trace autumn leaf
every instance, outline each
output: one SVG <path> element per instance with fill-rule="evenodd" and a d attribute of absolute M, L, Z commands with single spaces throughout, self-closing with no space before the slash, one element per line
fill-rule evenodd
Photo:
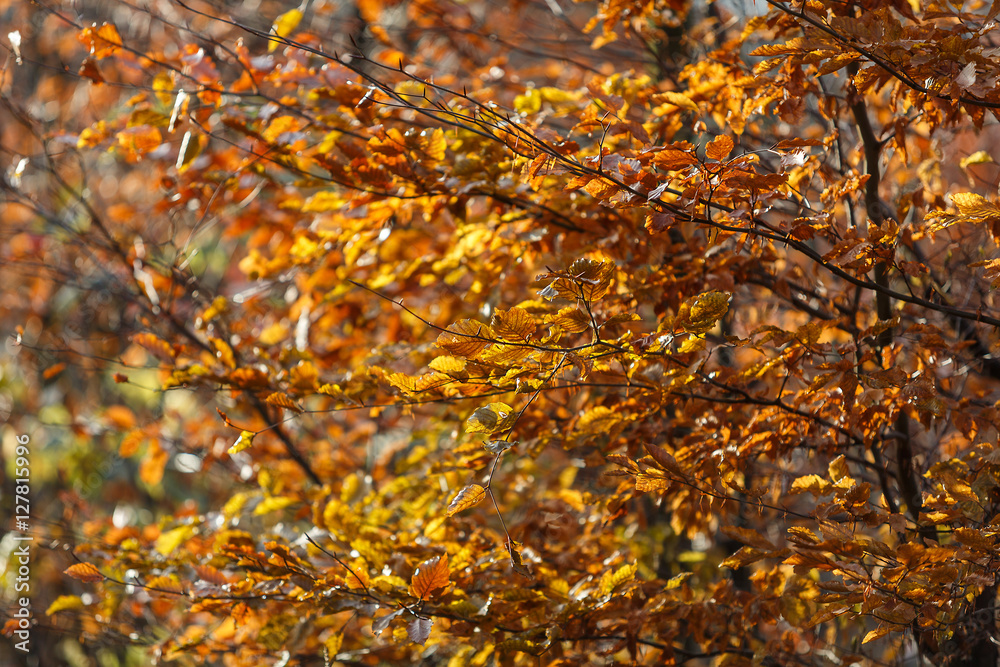
<path fill-rule="evenodd" d="M 227 451 L 230 456 L 237 454 L 251 447 L 255 436 L 253 432 L 245 430 L 241 432 L 239 437 L 236 441 Z"/>
<path fill-rule="evenodd" d="M 429 636 L 434 623 L 433 619 L 425 617 L 418 616 L 407 624 L 407 635 L 410 641 L 421 645 L 425 644 Z"/>
<path fill-rule="evenodd" d="M 523 342 L 533 334 L 535 329 L 535 323 L 531 315 L 522 309 L 515 307 L 508 310 L 499 310 L 495 313 L 491 322 L 491 329 L 494 335 L 508 341 Z"/>
<path fill-rule="evenodd" d="M 466 421 L 466 433 L 483 433 L 490 434 L 510 430 L 517 418 L 517 413 L 508 405 L 501 402 L 494 402 L 477 409 Z"/>
<path fill-rule="evenodd" d="M 462 489 L 454 496 L 447 509 L 447 515 L 452 516 L 466 509 L 473 507 L 482 501 L 485 497 L 485 488 L 477 484 L 470 484 Z"/>
<path fill-rule="evenodd" d="M 61 595 L 51 603 L 45 613 L 47 617 L 63 611 L 70 611 L 83 608 L 85 605 L 81 597 L 76 595 Z M 102 576 L 98 581 L 103 579 Z"/>
<path fill-rule="evenodd" d="M 271 27 L 271 33 L 281 39 L 287 38 L 298 26 L 303 18 L 303 12 L 298 7 L 285 12 L 277 17 Z M 279 40 L 271 39 L 268 43 L 268 52 L 274 52 L 281 43 Z"/>
<path fill-rule="evenodd" d="M 410 585 L 410 593 L 421 600 L 429 600 L 432 592 L 448 585 L 450 580 L 450 573 L 447 554 L 423 561 L 413 574 Z"/>
<path fill-rule="evenodd" d="M 276 392 L 271 394 L 265 399 L 267 403 L 290 410 L 294 412 L 302 412 L 302 408 L 297 405 L 288 395 L 282 392 Z"/>
<path fill-rule="evenodd" d="M 64 573 L 76 579 L 85 583 L 92 583 L 105 580 L 105 576 L 91 563 L 82 562 L 69 566 Z"/>
<path fill-rule="evenodd" d="M 91 56 L 98 60 L 116 54 L 122 46 L 122 40 L 114 24 L 105 22 L 100 27 L 95 24 L 91 27 L 85 28 L 79 33 L 78 38 L 89 50 Z"/>
<path fill-rule="evenodd" d="M 490 327 L 473 320 L 460 320 L 452 325 L 438 336 L 437 345 L 454 356 L 470 359 L 474 358 L 492 342 Z"/>
<path fill-rule="evenodd" d="M 706 157 L 713 160 L 720 161 L 724 161 L 732 151 L 734 147 L 734 142 L 728 135 L 719 135 L 709 142 L 706 148 Z"/>

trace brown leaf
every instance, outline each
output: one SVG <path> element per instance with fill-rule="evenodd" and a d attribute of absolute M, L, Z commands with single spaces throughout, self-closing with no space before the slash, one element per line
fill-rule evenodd
<path fill-rule="evenodd" d="M 422 645 L 424 645 L 429 637 L 434 621 L 430 618 L 418 616 L 407 624 L 407 636 L 413 642 Z"/>

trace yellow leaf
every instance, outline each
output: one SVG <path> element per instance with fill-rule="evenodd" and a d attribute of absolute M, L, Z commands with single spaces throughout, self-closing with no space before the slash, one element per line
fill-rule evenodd
<path fill-rule="evenodd" d="M 637 568 L 637 564 L 627 564 L 622 566 L 613 573 L 609 570 L 605 572 L 601 579 L 600 586 L 601 593 L 608 596 L 617 586 L 633 579 Z"/>
<path fill-rule="evenodd" d="M 891 626 L 881 626 L 874 630 L 868 632 L 862 640 L 862 644 L 864 644 L 887 635 L 891 630 Z"/>
<path fill-rule="evenodd" d="M 684 109 L 697 112 L 699 108 L 695 102 L 685 95 L 672 91 L 667 91 L 655 96 L 655 101 L 668 103 Z"/>
<path fill-rule="evenodd" d="M 834 483 L 838 483 L 844 480 L 849 480 L 853 481 L 850 476 L 847 462 L 844 456 L 840 455 L 831 461 L 828 466 L 828 470 L 830 477 Z"/>
<path fill-rule="evenodd" d="M 517 415 L 510 406 L 501 402 L 495 402 L 479 408 L 467 419 L 466 432 L 471 433 L 492 433 L 505 431 L 511 428 Z"/>
<path fill-rule="evenodd" d="M 457 358 L 452 356 L 440 356 L 431 361 L 428 365 L 430 368 L 439 372 L 451 375 L 464 371 L 466 364 L 466 360 Z"/>
<path fill-rule="evenodd" d="M 432 591 L 448 586 L 450 579 L 450 573 L 447 554 L 426 560 L 419 565 L 412 577 L 410 587 L 411 594 L 422 600 L 428 600 Z"/>
<path fill-rule="evenodd" d="M 419 144 L 421 149 L 430 159 L 438 162 L 444 160 L 447 146 L 443 130 L 439 128 L 429 132 L 425 130 L 420 133 L 420 139 Z"/>
<path fill-rule="evenodd" d="M 155 543 L 154 549 L 163 556 L 168 556 L 183 543 L 192 537 L 195 532 L 195 528 L 189 525 L 185 525 L 165 532 L 160 534 Z"/>
<path fill-rule="evenodd" d="M 960 160 L 960 166 L 963 170 L 972 165 L 988 163 L 993 163 L 994 161 L 990 155 L 985 150 L 980 150 L 967 157 Z"/>
<path fill-rule="evenodd" d="M 582 415 L 577 423 L 577 429 L 582 433 L 588 434 L 599 433 L 607 433 L 624 419 L 620 412 L 612 409 L 606 406 L 595 406 Z"/>
<path fill-rule="evenodd" d="M 53 601 L 45 612 L 48 617 L 61 611 L 79 609 L 85 606 L 80 596 L 72 595 L 62 595 Z"/>
<path fill-rule="evenodd" d="M 338 632 L 328 637 L 324 642 L 324 646 L 331 662 L 335 660 L 337 654 L 342 646 L 344 637 L 342 633 Z"/>
<path fill-rule="evenodd" d="M 238 439 L 228 450 L 229 455 L 233 455 L 243 451 L 251 447 L 252 445 L 255 434 L 253 432 L 244 430 L 241 433 Z"/>
<path fill-rule="evenodd" d="M 791 487 L 791 492 L 794 493 L 808 492 L 817 497 L 829 492 L 830 483 L 818 475 L 812 474 L 800 477 L 794 480 Z"/>
<path fill-rule="evenodd" d="M 253 514 L 257 516 L 261 516 L 269 513 L 283 509 L 296 502 L 294 498 L 282 496 L 270 496 L 263 499 L 255 508 Z"/>
<path fill-rule="evenodd" d="M 299 24 L 303 16 L 303 12 L 300 9 L 296 8 L 285 12 L 276 18 L 271 28 L 271 34 L 283 39 L 293 32 Z M 270 40 L 268 47 L 268 52 L 273 52 L 281 43 L 277 40 Z"/>
<path fill-rule="evenodd" d="M 727 312 L 731 294 L 724 292 L 714 291 L 698 295 L 693 301 L 683 304 L 689 308 L 685 314 L 683 306 L 678 318 L 686 332 L 704 334 L 711 330 L 716 324 Z"/>
<path fill-rule="evenodd" d="M 547 318 L 548 321 L 557 326 L 563 331 L 569 333 L 578 333 L 588 330 L 592 324 L 588 316 L 576 306 L 567 306 L 559 311 L 554 315 Z"/>
<path fill-rule="evenodd" d="M 519 113 L 528 115 L 536 113 L 540 110 L 542 98 L 541 93 L 538 89 L 533 88 L 526 90 L 524 94 L 516 96 L 514 102 L 514 108 Z"/>
<path fill-rule="evenodd" d="M 486 494 L 484 487 L 477 484 L 472 484 L 465 487 L 458 492 L 452 500 L 447 509 L 447 515 L 452 516 L 466 509 L 473 507 L 483 500 Z"/>

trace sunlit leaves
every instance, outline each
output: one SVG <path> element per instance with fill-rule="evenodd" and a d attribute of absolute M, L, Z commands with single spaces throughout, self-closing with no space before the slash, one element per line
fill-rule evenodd
<path fill-rule="evenodd" d="M 940 647 L 976 645 L 975 597 L 992 586 L 1000 460 L 992 445 L 996 369 L 988 354 L 1000 265 L 984 248 L 1000 217 L 989 194 L 989 148 L 978 135 L 997 76 L 981 16 L 936 4 L 932 20 L 912 2 L 864 12 L 826 1 L 757 18 L 702 22 L 697 12 L 668 17 L 656 3 L 581 3 L 564 22 L 565 3 L 466 3 L 450 8 L 366 0 L 356 6 L 371 39 L 353 48 L 354 25 L 326 2 L 278 9 L 269 36 L 206 16 L 115 13 L 128 45 L 110 24 L 62 34 L 47 23 L 44 44 L 67 63 L 7 90 L 5 109 L 43 110 L 46 145 L 5 115 L 15 200 L 3 250 L 29 270 L 11 285 L 10 315 L 23 324 L 1 375 L 19 378 L 16 397 L 66 433 L 32 452 L 67 457 L 64 466 L 38 465 L 47 486 L 55 468 L 75 492 L 54 505 L 45 532 L 70 515 L 77 555 L 135 590 L 122 599 L 101 577 L 62 584 L 101 590 L 40 603 L 87 632 L 125 637 L 157 621 L 156 651 L 174 661 L 226 658 L 248 665 L 279 654 L 402 665 L 423 660 L 482 665 L 520 651 L 556 662 L 789 659 L 791 645 L 846 663 L 897 660 L 904 636 L 931 663 L 954 661 Z M 598 31 L 596 47 L 618 39 L 612 58 L 572 35 L 577 19 Z M 674 19 L 699 38 L 712 57 L 692 57 Z M 874 183 L 895 221 L 874 214 L 866 189 Z M 568 31 L 556 50 L 540 8 Z M 876 292 L 890 297 L 891 315 L 876 307 Z M 878 144 L 865 145 L 865 114 Z"/>
<path fill-rule="evenodd" d="M 538 277 L 538 281 L 550 278 L 556 278 L 539 295 L 546 297 L 558 296 L 570 299 L 583 299 L 587 301 L 595 301 L 605 296 L 609 291 L 616 266 L 610 261 L 584 258 L 574 261 L 566 271 L 544 274 Z"/>
<path fill-rule="evenodd" d="M 470 484 L 459 491 L 452 499 L 447 509 L 448 516 L 452 516 L 460 512 L 475 506 L 485 498 L 486 492 L 485 488 L 477 484 Z"/>

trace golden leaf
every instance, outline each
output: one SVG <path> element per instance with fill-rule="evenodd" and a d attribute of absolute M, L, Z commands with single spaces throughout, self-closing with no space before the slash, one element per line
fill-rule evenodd
<path fill-rule="evenodd" d="M 473 507 L 482 501 L 485 497 L 486 493 L 484 487 L 477 484 L 470 484 L 459 491 L 452 500 L 447 509 L 447 515 L 452 516 L 466 509 Z"/>
<path fill-rule="evenodd" d="M 515 411 L 507 404 L 500 402 L 495 402 L 479 408 L 467 419 L 466 432 L 471 433 L 493 433 L 510 429 L 513 425 L 516 415 Z"/>
<path fill-rule="evenodd" d="M 291 410 L 295 412 L 302 412 L 302 408 L 297 405 L 287 394 L 280 392 L 276 392 L 271 394 L 265 399 L 267 403 L 273 405 Z"/>
<path fill-rule="evenodd" d="M 271 34 L 283 39 L 288 37 L 295 29 L 299 24 L 303 16 L 303 12 L 298 7 L 285 12 L 277 17 L 271 27 Z M 282 43 L 278 40 L 270 40 L 268 46 L 268 52 L 273 52 Z"/>
<path fill-rule="evenodd" d="M 251 447 L 255 436 L 254 432 L 243 430 L 236 442 L 228 449 L 228 452 L 231 456 L 243 451 Z"/>
<path fill-rule="evenodd" d="M 554 315 L 547 318 L 548 321 L 557 326 L 562 330 L 568 333 L 578 333 L 588 330 L 591 326 L 591 322 L 588 316 L 576 306 L 569 306 L 563 308 Z"/>
<path fill-rule="evenodd" d="M 467 362 L 463 359 L 457 358 L 453 356 L 440 356 L 432 360 L 428 365 L 432 369 L 439 372 L 451 375 L 463 372 Z"/>
<path fill-rule="evenodd" d="M 817 497 L 829 492 L 830 483 L 818 475 L 810 474 L 798 478 L 793 481 L 791 488 L 792 493 L 810 492 Z"/>
<path fill-rule="evenodd" d="M 61 611 L 79 609 L 85 606 L 81 597 L 76 595 L 61 595 L 51 603 L 45 613 L 48 617 Z"/>
<path fill-rule="evenodd" d="M 155 543 L 154 547 L 157 552 L 164 556 L 168 556 L 178 547 L 193 536 L 195 532 L 195 528 L 189 525 L 185 525 L 173 529 L 160 534 Z"/>
<path fill-rule="evenodd" d="M 602 577 L 600 584 L 601 594 L 608 595 L 619 585 L 633 579 L 637 568 L 637 564 L 627 564 L 622 566 L 617 570 L 613 572 L 610 570 L 606 571 Z"/>
<path fill-rule="evenodd" d="M 516 306 L 508 310 L 497 310 L 491 321 L 491 329 L 495 335 L 507 341 L 522 342 L 529 338 L 535 331 L 536 324 L 534 318 L 526 311 Z"/>
<path fill-rule="evenodd" d="M 410 587 L 410 593 L 421 600 L 429 600 L 432 592 L 437 589 L 446 587 L 450 581 L 450 573 L 447 554 L 426 560 L 419 565 L 412 577 Z"/>
<path fill-rule="evenodd" d="M 672 91 L 666 91 L 654 96 L 654 102 L 659 103 L 668 103 L 681 108 L 696 112 L 699 111 L 698 105 L 690 98 L 683 94 Z"/>
<path fill-rule="evenodd" d="M 286 508 L 296 502 L 295 498 L 284 496 L 268 496 L 261 501 L 254 509 L 253 515 L 260 516 Z"/>

